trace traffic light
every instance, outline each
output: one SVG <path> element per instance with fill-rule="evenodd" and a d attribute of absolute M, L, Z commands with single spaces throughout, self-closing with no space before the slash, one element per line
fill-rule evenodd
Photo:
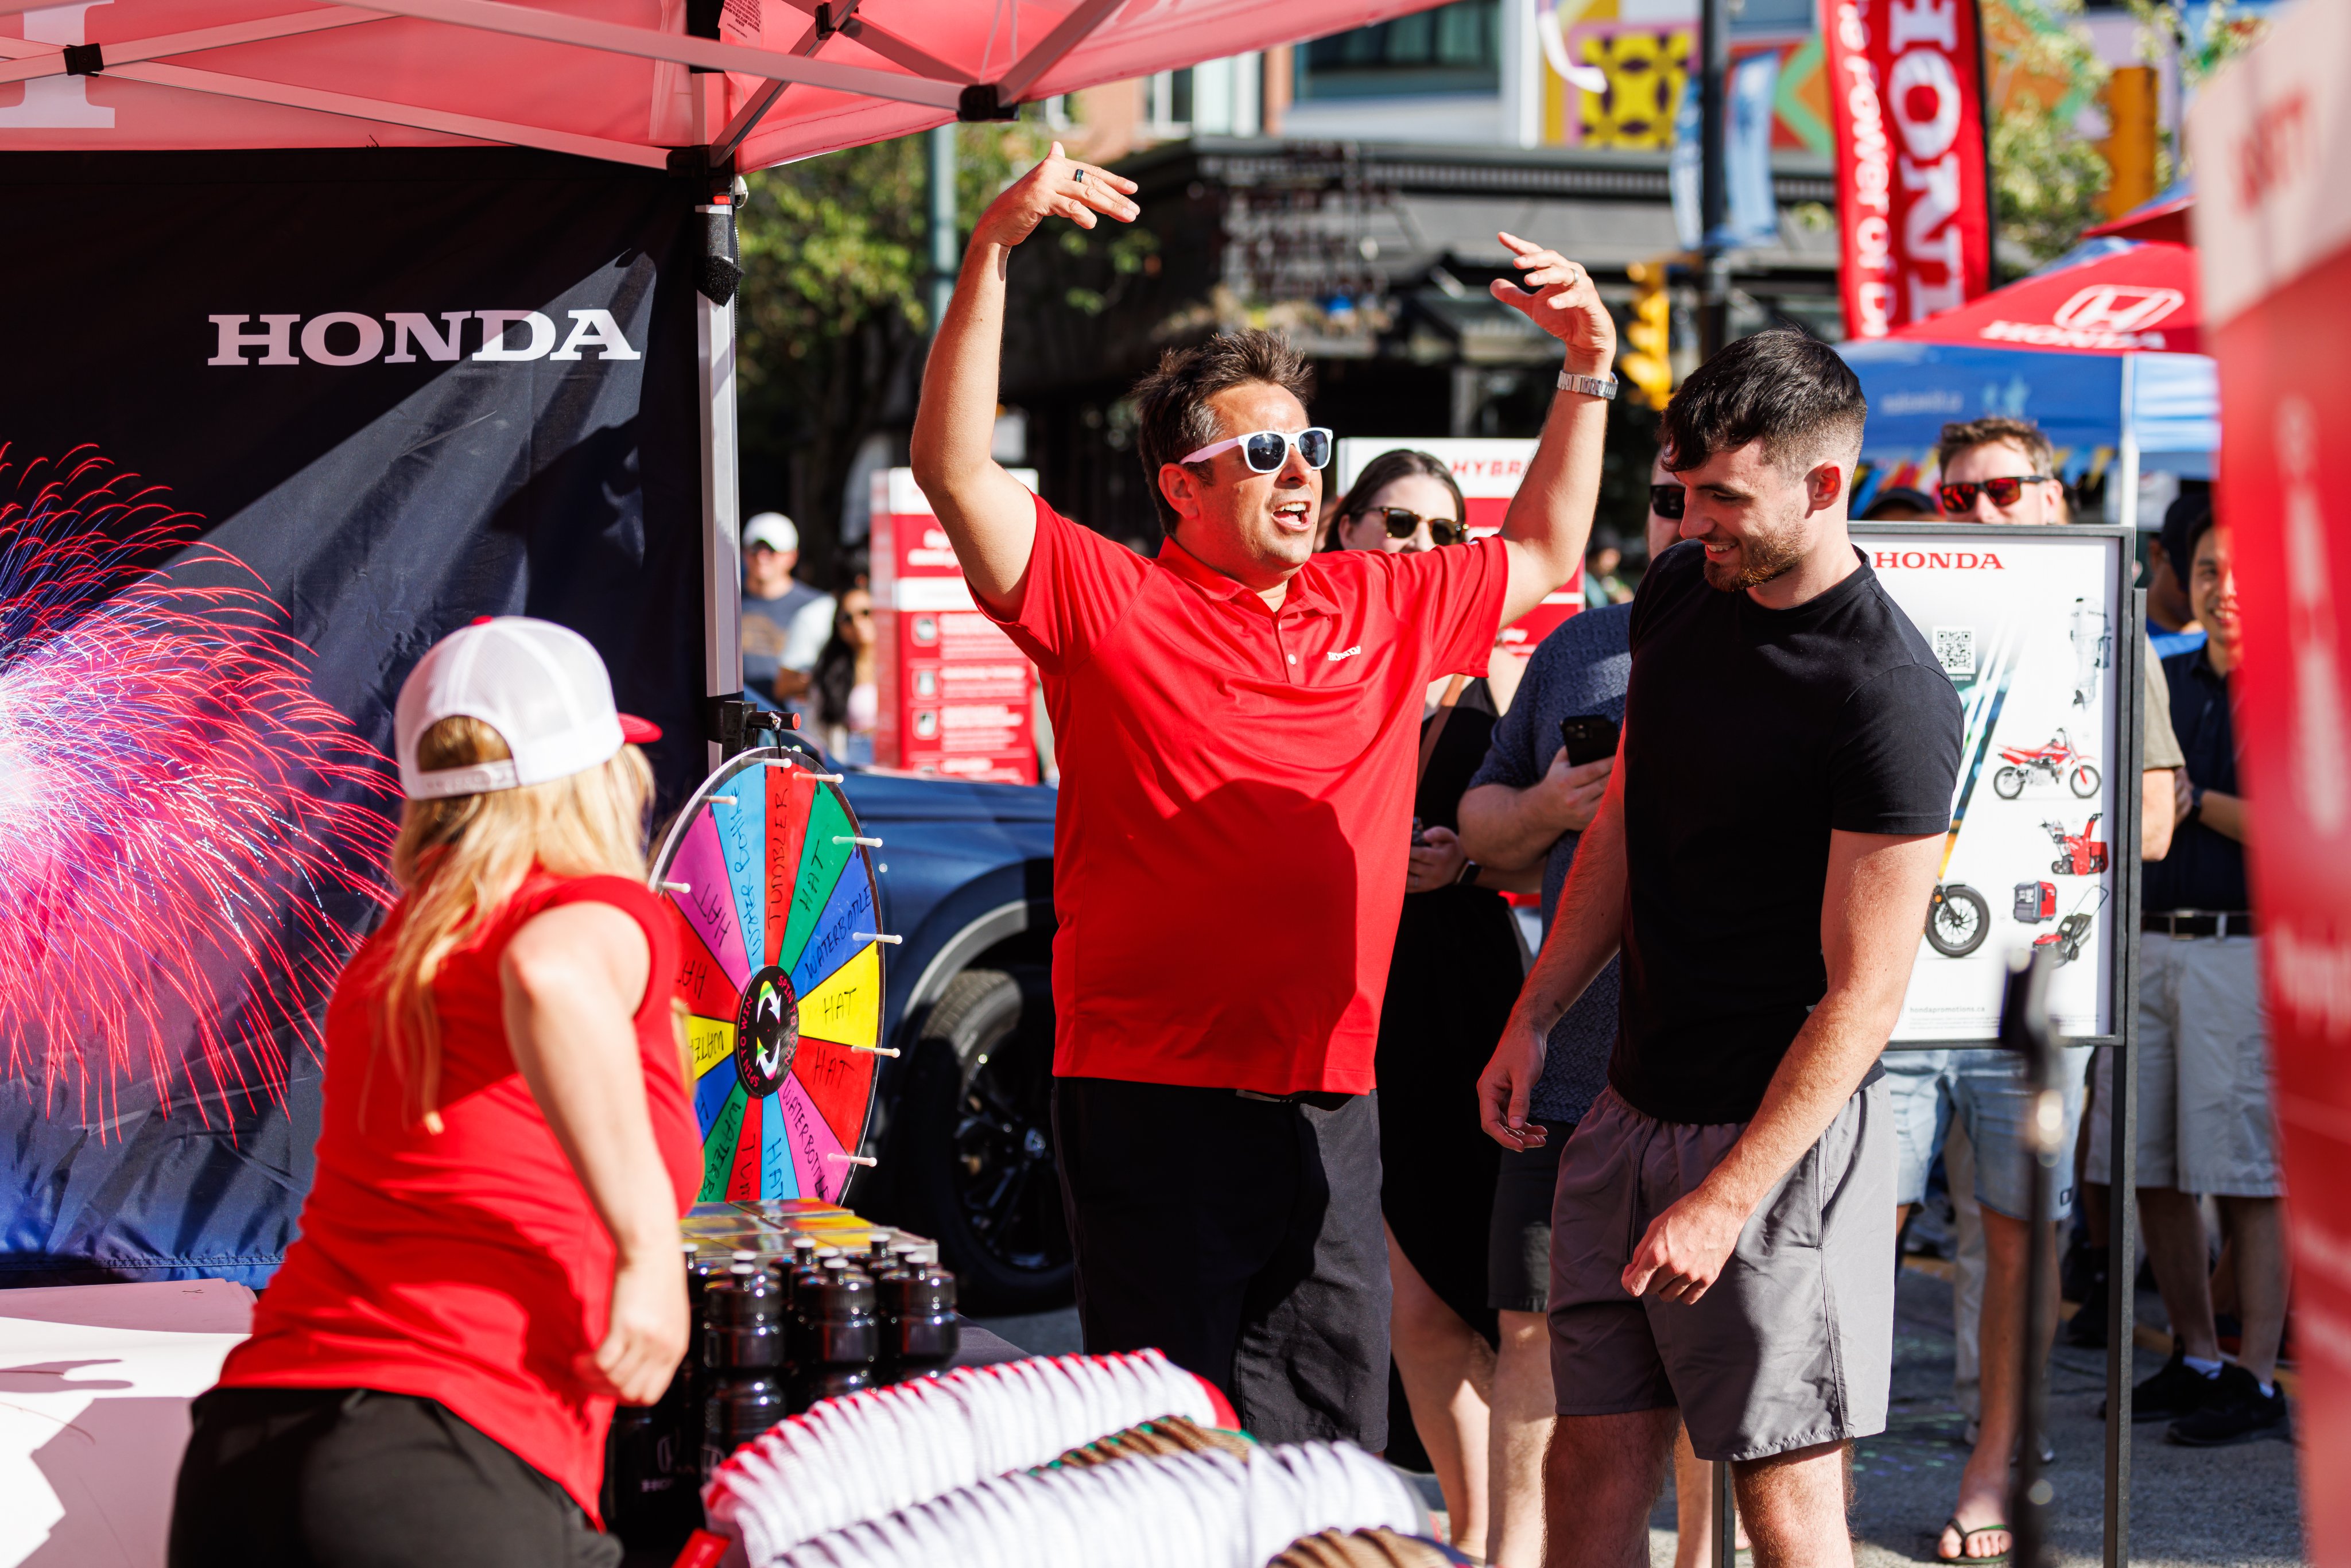
<path fill-rule="evenodd" d="M 1669 402 L 1674 385 L 1671 354 L 1672 302 L 1666 287 L 1667 265 L 1661 259 L 1630 264 L 1625 271 L 1636 288 L 1618 362 L 1621 375 L 1650 406 L 1661 410 Z"/>

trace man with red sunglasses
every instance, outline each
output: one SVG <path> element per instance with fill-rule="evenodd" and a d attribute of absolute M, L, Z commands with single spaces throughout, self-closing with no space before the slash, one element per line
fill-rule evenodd
<path fill-rule="evenodd" d="M 1510 235 L 1497 236 L 1518 282 L 1495 281 L 1492 293 L 1562 344 L 1560 389 L 1499 538 L 1424 552 L 1315 551 L 1332 434 L 1309 419 L 1304 357 L 1277 334 L 1242 330 L 1169 351 L 1134 391 L 1134 447 L 1166 541 L 1151 559 L 1058 514 L 991 458 L 1011 255 L 1051 214 L 1086 228 L 1140 216 L 1134 183 L 1055 147 L 980 215 L 925 371 L 910 457 L 978 603 L 1038 665 L 1061 755 L 1054 862 L 1054 1127 L 1087 1350 L 1157 1348 L 1228 1392 L 1247 1428 L 1267 1440 L 1343 1439 L 1385 1448 L 1391 1286 L 1383 1227 L 1374 1046 L 1405 889 L 1423 695 L 1434 677 L 1484 674 L 1498 632 L 1566 580 L 1583 553 L 1601 474 L 1615 329 L 1586 271 L 1561 256 Z"/>
<path fill-rule="evenodd" d="M 2071 1214 L 2072 1183 L 2061 1179 L 2052 1222 L 2034 1227 L 2025 1217 L 2026 1148 L 2022 1136 L 2033 1090 L 2007 1052 L 1986 1050 L 1896 1053 L 1885 1059 L 1898 1145 L 1897 1224 L 1921 1200 L 1942 1130 L 1956 1124 L 1968 1137 L 1973 1177 L 1955 1196 L 1963 1210 L 1959 1267 L 1982 1280 L 1979 1290 L 1959 1291 L 1959 1397 L 1970 1415 L 1973 1450 L 1959 1478 L 1958 1500 L 1936 1547 L 1941 1560 L 1961 1563 L 2003 1558 L 2013 1542 L 2006 1525 L 2007 1490 L 2023 1392 L 2016 1347 L 2024 1334 L 2028 1246 L 2036 1243 L 2053 1252 L 2057 1225 Z M 2072 519 L 2051 443 L 2036 424 L 2002 415 L 1944 425 L 1938 447 L 1939 482 L 1934 490 L 1945 520 L 2025 526 L 2062 526 Z M 2143 657 L 2144 691 L 2142 858 L 2158 861 L 2168 849 L 2173 823 L 2171 770 L 2182 765 L 2160 664 L 2150 650 Z M 2079 1072 L 2067 1087 L 2064 1145 L 2071 1146 L 2083 1097 Z"/>

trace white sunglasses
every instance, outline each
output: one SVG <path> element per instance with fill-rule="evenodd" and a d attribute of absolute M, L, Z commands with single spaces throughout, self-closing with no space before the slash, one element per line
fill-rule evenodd
<path fill-rule="evenodd" d="M 1177 460 L 1184 465 L 1205 461 L 1236 447 L 1241 448 L 1249 468 L 1257 473 L 1275 473 L 1283 467 L 1293 444 L 1311 467 L 1321 469 L 1328 465 L 1332 454 L 1333 437 L 1331 429 L 1312 427 L 1293 434 L 1278 431 L 1263 431 L 1233 437 L 1200 448 Z"/>

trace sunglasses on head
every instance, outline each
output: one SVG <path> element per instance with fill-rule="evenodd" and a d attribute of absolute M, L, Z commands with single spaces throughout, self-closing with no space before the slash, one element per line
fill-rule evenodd
<path fill-rule="evenodd" d="M 1238 446 L 1240 450 L 1250 471 L 1262 474 L 1277 473 L 1283 467 L 1293 444 L 1310 467 L 1320 469 L 1327 466 L 1332 455 L 1333 436 L 1329 428 L 1314 427 L 1294 434 L 1277 431 L 1263 431 L 1233 437 L 1201 447 L 1177 460 L 1186 465 L 1205 461 Z"/>
<path fill-rule="evenodd" d="M 1943 483 L 1937 487 L 1941 509 L 1947 514 L 1960 514 L 1971 510 L 1979 494 L 1988 495 L 1996 507 L 2006 507 L 2018 503 L 2026 484 L 2050 481 L 2055 476 L 2046 474 L 2032 474 L 2024 476 L 1996 477 L 1978 482 Z"/>
<path fill-rule="evenodd" d="M 1684 517 L 1687 492 L 1684 486 L 1677 484 L 1652 485 L 1650 488 L 1650 509 L 1658 516 L 1670 520 L 1678 521 Z"/>
<path fill-rule="evenodd" d="M 1410 538 L 1424 521 L 1427 524 L 1433 541 L 1440 547 L 1464 543 L 1468 536 L 1466 523 L 1458 519 L 1423 516 L 1405 507 L 1386 507 L 1371 508 L 1356 516 L 1382 519 L 1388 538 L 1399 540 Z"/>

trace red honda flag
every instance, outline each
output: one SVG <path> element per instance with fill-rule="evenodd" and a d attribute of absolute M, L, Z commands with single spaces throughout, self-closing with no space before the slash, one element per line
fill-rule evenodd
<path fill-rule="evenodd" d="M 1976 0 L 1823 0 L 1823 31 L 1836 148 L 1842 292 L 1848 336 L 1866 340 L 1955 308 L 1989 288 L 1991 240 Z"/>

